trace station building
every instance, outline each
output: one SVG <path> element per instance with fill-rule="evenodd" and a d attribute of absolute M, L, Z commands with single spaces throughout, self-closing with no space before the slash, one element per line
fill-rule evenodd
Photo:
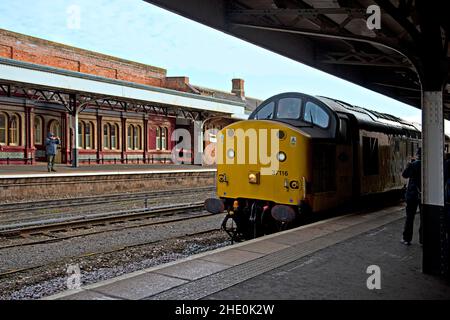
<path fill-rule="evenodd" d="M 171 163 L 171 149 L 177 144 L 177 137 L 171 137 L 174 130 L 179 128 L 186 129 L 193 135 L 195 125 L 203 132 L 213 127 L 219 129 L 234 121 L 244 119 L 260 104 L 260 100 L 245 96 L 244 79 L 233 79 L 230 93 L 191 84 L 188 77 L 168 77 L 165 69 L 102 54 L 0 29 L 0 164 L 33 164 L 45 160 L 45 139 L 49 131 L 62 138 L 56 162 L 67 164 L 80 163 L 98 164 L 115 163 Z M 192 138 L 191 149 L 183 150 L 182 157 L 192 160 L 197 137 Z"/>

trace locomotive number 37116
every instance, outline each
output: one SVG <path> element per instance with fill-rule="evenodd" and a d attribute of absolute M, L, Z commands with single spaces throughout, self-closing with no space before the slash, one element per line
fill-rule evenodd
<path fill-rule="evenodd" d="M 288 171 L 278 170 L 272 170 L 272 175 L 287 176 L 288 176 Z"/>

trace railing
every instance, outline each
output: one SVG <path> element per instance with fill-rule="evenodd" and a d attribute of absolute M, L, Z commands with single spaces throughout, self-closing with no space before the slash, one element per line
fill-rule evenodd
<path fill-rule="evenodd" d="M 152 154 L 148 157 L 130 158 L 129 159 L 127 155 L 125 158 L 119 157 L 110 158 L 110 157 L 106 158 L 102 156 L 102 157 L 91 157 L 80 159 L 78 159 L 79 163 L 84 163 L 89 165 L 94 164 L 104 164 L 105 162 L 109 163 L 120 164 L 127 164 L 131 163 L 144 164 L 150 163 L 152 164 L 156 162 L 161 163 L 167 164 L 168 163 L 172 163 L 172 160 L 171 156 L 156 156 Z M 71 158 L 69 162 L 72 162 Z"/>
<path fill-rule="evenodd" d="M 33 164 L 34 157 L 26 158 L 14 158 L 8 157 L 6 158 L 0 158 L 0 163 L 3 163 L 6 159 L 6 163 L 7 165 L 11 164 L 12 161 L 18 161 L 25 162 L 25 164 Z"/>

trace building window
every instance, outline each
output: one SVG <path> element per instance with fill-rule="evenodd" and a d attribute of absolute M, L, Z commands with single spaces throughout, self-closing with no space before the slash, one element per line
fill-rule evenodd
<path fill-rule="evenodd" d="M 127 134 L 127 148 L 130 150 L 134 149 L 133 143 L 134 139 L 133 141 L 134 126 L 133 125 L 129 125 L 128 127 Z"/>
<path fill-rule="evenodd" d="M 142 148 L 142 143 L 141 134 L 142 130 L 140 126 L 138 125 L 139 126 L 135 126 L 134 129 L 133 136 L 134 144 L 133 146 L 135 150 L 141 150 Z"/>
<path fill-rule="evenodd" d="M 103 129 L 103 148 L 108 149 L 110 148 L 110 125 L 108 124 L 104 124 Z"/>
<path fill-rule="evenodd" d="M 139 134 L 138 133 L 139 129 L 138 126 L 134 126 L 133 129 L 133 149 L 138 149 L 139 138 Z"/>
<path fill-rule="evenodd" d="M 111 139 L 111 149 L 118 149 L 119 143 L 119 127 L 117 124 L 113 124 L 110 126 L 110 130 L 111 134 L 110 133 Z"/>
<path fill-rule="evenodd" d="M 141 126 L 137 125 L 131 125 L 131 123 L 128 127 L 127 134 L 128 146 L 126 147 L 130 150 L 141 150 L 142 148 L 142 137 L 141 139 L 142 134 L 142 130 Z"/>
<path fill-rule="evenodd" d="M 156 149 L 159 150 L 161 149 L 161 129 L 162 128 L 158 127 L 156 129 Z"/>
<path fill-rule="evenodd" d="M 5 114 L 1 113 L 0 114 L 0 144 L 6 144 L 7 142 L 7 117 Z"/>
<path fill-rule="evenodd" d="M 92 149 L 94 146 L 94 127 L 93 123 L 89 122 L 85 124 L 85 149 Z"/>
<path fill-rule="evenodd" d="M 93 149 L 95 146 L 94 140 L 95 138 L 95 133 L 94 135 L 95 128 L 94 124 L 92 122 L 88 122 L 80 121 L 78 125 L 79 126 L 78 131 L 78 147 L 84 149 Z"/>
<path fill-rule="evenodd" d="M 43 122 L 41 117 L 37 116 L 34 119 L 34 144 L 37 145 L 42 145 L 42 141 L 43 129 L 42 131 L 43 126 Z"/>
<path fill-rule="evenodd" d="M 167 150 L 168 148 L 168 139 L 167 141 L 168 133 L 168 129 L 165 127 L 157 127 L 156 130 L 156 149 L 159 150 Z"/>
<path fill-rule="evenodd" d="M 103 127 L 103 148 L 107 149 L 116 150 L 119 148 L 119 127 L 117 124 L 111 123 L 105 123 Z M 130 141 L 128 138 L 128 144 L 130 147 Z"/>
<path fill-rule="evenodd" d="M 363 171 L 365 176 L 373 175 L 377 175 L 379 172 L 378 138 L 363 137 Z"/>
<path fill-rule="evenodd" d="M 84 137 L 85 127 L 84 122 L 80 121 L 79 120 L 78 127 L 78 148 L 83 148 L 84 146 Z"/>
<path fill-rule="evenodd" d="M 9 127 L 9 144 L 11 145 L 15 145 L 15 146 L 19 145 L 19 119 L 17 115 L 13 115 L 10 120 Z"/>
<path fill-rule="evenodd" d="M 168 129 L 165 126 L 161 131 L 161 144 L 162 150 L 166 150 L 168 149 L 167 142 Z"/>

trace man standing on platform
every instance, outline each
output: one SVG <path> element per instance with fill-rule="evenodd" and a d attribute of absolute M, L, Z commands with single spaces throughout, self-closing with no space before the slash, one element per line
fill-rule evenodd
<path fill-rule="evenodd" d="M 49 132 L 47 135 L 46 142 L 45 141 L 46 148 L 46 152 L 48 167 L 48 172 L 52 172 L 50 171 L 57 172 L 54 168 L 54 164 L 57 151 L 57 145 L 61 143 L 59 137 L 55 137 L 53 133 Z"/>
<path fill-rule="evenodd" d="M 406 245 L 410 245 L 412 240 L 413 234 L 414 218 L 419 206 L 420 216 L 419 243 L 422 244 L 422 215 L 420 206 L 421 196 L 421 148 L 418 148 L 416 155 L 418 159 L 412 159 L 405 169 L 402 174 L 403 178 L 409 179 L 405 196 L 407 205 L 406 206 L 406 219 L 404 227 L 403 237 L 401 242 Z"/>

